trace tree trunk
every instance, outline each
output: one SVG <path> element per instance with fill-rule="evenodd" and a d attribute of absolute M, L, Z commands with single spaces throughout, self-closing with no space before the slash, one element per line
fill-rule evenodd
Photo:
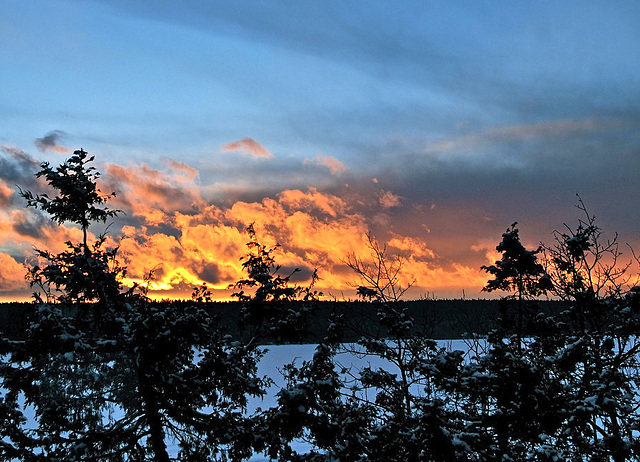
<path fill-rule="evenodd" d="M 143 403 L 146 420 L 149 427 L 151 447 L 154 455 L 153 461 L 157 462 L 171 462 L 167 450 L 161 417 L 156 398 L 156 394 L 150 381 L 141 370 L 143 366 L 139 364 L 140 369 L 139 376 L 139 383 L 140 391 Z"/>

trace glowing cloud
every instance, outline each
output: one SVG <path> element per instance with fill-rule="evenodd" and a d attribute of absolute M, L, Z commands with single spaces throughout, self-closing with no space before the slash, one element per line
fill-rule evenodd
<path fill-rule="evenodd" d="M 156 297 L 171 296 L 188 296 L 192 287 L 206 282 L 218 298 L 229 297 L 228 285 L 243 277 L 240 257 L 247 252 L 245 226 L 254 222 L 260 241 L 267 245 L 283 244 L 274 257 L 286 269 L 302 268 L 298 283 L 307 283 L 313 269 L 317 267 L 321 279 L 317 287 L 326 293 L 338 295 L 350 290 L 358 283 L 356 276 L 346 266 L 344 260 L 348 255 L 355 254 L 366 259 L 369 255 L 366 237 L 370 224 L 366 216 L 352 207 L 347 199 L 310 188 L 305 190 L 284 190 L 275 198 L 265 198 L 258 202 L 238 201 L 227 207 L 205 205 L 196 210 L 173 211 L 164 205 L 152 213 L 139 201 L 128 203 L 135 208 L 133 214 L 143 220 L 140 227 L 126 226 L 122 228 L 123 238 L 120 242 L 120 254 L 128 268 L 127 284 L 141 283 L 148 272 L 154 269 L 154 278 L 150 284 L 151 294 Z M 415 293 L 445 288 L 455 290 L 460 287 L 469 288 L 470 280 L 477 283 L 479 271 L 474 268 L 440 261 L 436 253 L 416 238 L 393 232 L 388 242 L 390 250 L 405 258 L 404 279 L 418 281 Z M 162 231 L 156 226 L 162 222 Z"/>
<path fill-rule="evenodd" d="M 418 258 L 435 259 L 436 255 L 432 250 L 428 248 L 425 242 L 409 237 L 392 234 L 392 238 L 388 242 L 388 246 L 399 250 L 402 254 L 410 256 L 413 258 Z"/>
<path fill-rule="evenodd" d="M 343 163 L 334 157 L 330 156 L 326 156 L 320 153 L 314 158 L 306 158 L 303 162 L 305 165 L 308 164 L 316 165 L 326 167 L 330 170 L 332 174 L 337 174 L 346 171 L 346 168 Z"/>
<path fill-rule="evenodd" d="M 0 292 L 18 289 L 26 287 L 25 276 L 27 269 L 24 265 L 19 263 L 11 256 L 5 253 L 0 253 Z"/>
<path fill-rule="evenodd" d="M 193 180 L 197 175 L 197 171 L 190 169 L 183 164 L 175 162 L 171 166 L 180 166 L 178 170 L 164 171 L 154 169 L 144 164 L 126 167 L 114 164 L 107 164 L 105 179 L 108 185 L 108 191 L 117 191 L 117 196 L 113 206 L 130 211 L 137 217 L 144 217 L 146 224 L 159 225 L 164 222 L 166 213 L 173 211 L 180 211 L 196 209 L 204 205 Z"/>
<path fill-rule="evenodd" d="M 251 138 L 243 138 L 243 139 L 224 145 L 219 149 L 223 152 L 237 152 L 244 155 L 250 155 L 256 157 L 272 158 L 273 154 L 253 139 Z"/>
<path fill-rule="evenodd" d="M 231 293 L 227 287 L 244 276 L 240 258 L 247 253 L 246 225 L 254 223 L 260 241 L 267 245 L 281 244 L 274 256 L 285 272 L 298 268 L 303 270 L 296 275 L 296 284 L 307 284 L 315 268 L 321 278 L 316 288 L 335 297 L 352 297 L 359 282 L 344 260 L 351 254 L 368 260 L 367 233 L 382 221 L 394 224 L 394 213 L 401 213 L 404 198 L 382 188 L 370 196 L 355 188 L 337 195 L 311 187 L 304 189 L 286 189 L 272 196 L 252 201 L 233 201 L 214 204 L 202 197 L 198 171 L 179 161 L 163 158 L 165 168 L 157 169 L 144 164 L 125 166 L 110 163 L 97 166 L 102 173 L 98 186 L 105 194 L 115 190 L 117 196 L 109 205 L 124 211 L 109 228 L 108 247 L 119 246 L 119 258 L 128 271 L 124 285 L 147 284 L 153 298 L 188 298 L 196 285 L 207 283 L 218 299 L 228 299 Z M 15 203 L 15 193 L 0 178 L 0 246 L 3 284 L 8 288 L 23 284 L 24 269 L 17 256 L 23 256 L 29 264 L 34 264 L 33 247 L 57 253 L 65 249 L 65 241 L 79 242 L 82 232 L 76 227 L 55 225 L 43 214 Z M 378 237 L 382 244 L 386 243 L 391 253 L 405 258 L 403 282 L 417 281 L 413 296 L 426 292 L 450 294 L 481 287 L 484 276 L 476 266 L 446 260 L 421 237 L 426 235 L 422 228 L 412 230 L 400 225 L 391 232 L 387 226 Z M 35 165 L 35 161 L 22 153 L 13 151 L 4 176 L 9 178 Z M 45 185 L 32 182 L 28 186 L 38 192 Z M 93 230 L 95 234 L 103 232 L 106 225 L 99 224 Z M 153 279 L 146 279 L 151 271 Z"/>

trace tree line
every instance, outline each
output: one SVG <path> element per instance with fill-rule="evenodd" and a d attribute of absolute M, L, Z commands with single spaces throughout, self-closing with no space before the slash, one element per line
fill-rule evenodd
<path fill-rule="evenodd" d="M 553 245 L 530 250 L 522 246 L 516 222 L 505 231 L 497 247 L 502 259 L 483 268 L 491 278 L 484 289 L 505 291 L 498 327 L 482 338 L 470 338 L 467 351 L 449 351 L 419 331 L 401 298 L 407 289 L 398 283 L 403 261 L 388 255 L 386 248 L 369 235 L 371 259 L 352 254 L 345 261 L 361 279 L 360 295 L 369 299 L 382 330 L 351 343 L 343 342 L 347 321 L 341 313 L 333 313 L 311 360 L 284 367 L 286 383 L 278 392 L 276 407 L 247 413 L 248 397 L 263 396 L 271 378 L 259 376 L 257 366 L 264 352 L 259 341 L 294 342 L 304 337 L 308 319 L 322 293 L 290 283 L 292 274 L 282 274 L 276 259 L 276 248 L 262 245 L 253 226 L 248 226 L 247 254 L 242 259 L 246 276 L 234 285 L 234 295 L 241 304 L 240 327 L 245 335 L 233 336 L 199 304 L 210 296 L 206 286 L 195 288 L 192 303 L 151 303 L 144 285 L 127 289 L 120 283 L 127 270 L 117 260 L 117 248 L 106 248 L 106 234 L 89 243 L 87 230 L 92 223 L 104 223 L 121 212 L 106 205 L 114 193 L 104 195 L 97 186 L 98 175 L 87 152 L 79 150 L 57 168 L 43 162 L 39 173 L 58 194 L 54 197 L 20 190 L 29 207 L 40 208 L 59 224 L 74 223 L 82 229 L 82 242 L 67 242 L 67 250 L 57 254 L 36 250 L 43 264 L 29 268 L 28 279 L 36 289 L 24 338 L 0 338 L 0 459 L 27 461 L 243 461 L 260 452 L 277 461 L 345 462 L 368 461 L 640 461 L 639 366 L 640 290 L 621 257 L 617 237 L 607 240 L 582 201 L 577 202 L 582 217 L 576 226 L 555 233 Z M 554 314 L 538 310 L 537 299 L 547 293 L 564 301 L 566 309 Z M 379 360 L 359 369 L 342 367 L 338 355 L 344 352 Z M 166 441 L 176 441 L 179 452 L 170 455 Z"/>

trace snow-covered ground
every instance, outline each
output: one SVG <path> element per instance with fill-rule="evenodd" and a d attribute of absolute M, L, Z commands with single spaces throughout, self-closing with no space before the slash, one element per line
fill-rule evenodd
<path fill-rule="evenodd" d="M 280 345 L 266 347 L 267 352 L 259 363 L 258 375 L 270 377 L 274 382 L 264 399 L 253 399 L 250 403 L 250 412 L 258 407 L 265 408 L 274 406 L 276 402 L 275 393 L 285 385 L 281 371 L 283 366 L 295 361 L 296 365 L 301 365 L 303 361 L 310 360 L 313 356 L 316 346 L 312 344 L 304 344 L 302 345 Z M 362 358 L 352 353 L 343 352 L 338 354 L 336 359 L 342 366 L 360 368 L 369 365 L 373 367 L 389 367 L 382 359 L 370 356 L 366 358 Z M 469 347 L 465 340 L 439 340 L 438 345 L 452 351 L 456 350 L 467 351 Z"/>

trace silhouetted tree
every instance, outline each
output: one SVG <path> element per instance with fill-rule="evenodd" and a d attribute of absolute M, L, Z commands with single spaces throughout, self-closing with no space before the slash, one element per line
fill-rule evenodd
<path fill-rule="evenodd" d="M 85 150 L 75 150 L 72 156 L 59 166 L 53 169 L 48 162 L 41 163 L 41 170 L 36 173 L 36 177 L 44 177 L 49 185 L 59 193 L 56 197 L 51 198 L 46 194 L 34 194 L 29 191 L 21 191 L 21 195 L 27 200 L 27 206 L 39 208 L 48 213 L 53 221 L 62 224 L 69 222 L 79 225 L 83 232 L 83 247 L 88 253 L 87 238 L 88 228 L 92 222 L 106 222 L 109 218 L 117 215 L 120 211 L 107 208 L 103 206 L 111 197 L 116 197 L 114 192 L 108 195 L 103 195 L 97 185 L 97 181 L 100 175 L 94 167 L 87 165 L 94 160 L 94 156 L 89 156 Z"/>
<path fill-rule="evenodd" d="M 510 314 L 506 308 L 515 300 L 516 321 L 513 327 L 518 335 L 523 334 L 525 316 L 535 314 L 530 311 L 536 309 L 537 303 L 530 302 L 552 288 L 551 281 L 543 266 L 538 260 L 537 256 L 541 252 L 542 246 L 535 250 L 528 250 L 521 244 L 517 223 L 513 223 L 502 235 L 502 241 L 497 245 L 496 250 L 502 253 L 502 259 L 489 266 L 480 267 L 495 278 L 489 281 L 482 290 L 489 292 L 497 290 L 509 292 L 514 292 L 514 295 L 502 298 L 503 312 L 502 326 L 506 329 Z"/>
<path fill-rule="evenodd" d="M 48 301 L 58 301 L 66 303 L 95 302 L 106 303 L 117 295 L 121 288 L 120 280 L 126 271 L 118 265 L 116 258 L 117 249 L 104 249 L 105 234 L 100 235 L 98 239 L 91 247 L 88 243 L 88 230 L 92 222 L 105 222 L 122 211 L 111 209 L 104 204 L 116 194 L 103 195 L 96 183 L 100 175 L 90 164 L 95 158 L 81 149 L 55 169 L 47 162 L 41 163 L 41 170 L 36 173 L 36 177 L 44 177 L 49 185 L 58 193 L 56 197 L 20 190 L 20 194 L 27 200 L 27 206 L 43 210 L 50 215 L 52 220 L 58 224 L 71 223 L 78 225 L 83 233 L 83 241 L 77 244 L 67 241 L 67 250 L 59 254 L 53 254 L 45 250 L 36 250 L 36 254 L 46 262 L 43 267 L 37 265 L 30 268 L 28 276 L 31 286 L 39 288 L 46 296 Z"/>
<path fill-rule="evenodd" d="M 640 459 L 640 444 L 637 439 L 640 426 L 640 312 L 637 305 L 638 281 L 628 274 L 629 264 L 621 261 L 617 235 L 605 240 L 602 231 L 579 197 L 577 207 L 584 216 L 574 228 L 565 224 L 565 232 L 555 232 L 556 245 L 546 247 L 548 270 L 552 277 L 553 292 L 568 304 L 568 309 L 546 323 L 562 327 L 547 331 L 555 335 L 540 336 L 540 348 L 549 359 L 547 365 L 566 387 L 561 397 L 566 415 L 557 441 L 569 458 L 622 461 Z"/>
<path fill-rule="evenodd" d="M 243 268 L 247 274 L 246 278 L 240 280 L 231 286 L 237 291 L 232 294 L 241 304 L 241 328 L 252 329 L 254 338 L 279 342 L 299 341 L 306 337 L 308 316 L 313 308 L 313 303 L 323 294 L 314 290 L 313 286 L 317 280 L 317 272 L 313 271 L 310 286 L 303 287 L 291 284 L 291 277 L 301 270 L 297 268 L 287 275 L 280 275 L 282 267 L 276 263 L 273 254 L 280 246 L 267 247 L 258 241 L 253 223 L 246 228 L 250 238 L 247 244 L 249 252 L 241 258 Z"/>

